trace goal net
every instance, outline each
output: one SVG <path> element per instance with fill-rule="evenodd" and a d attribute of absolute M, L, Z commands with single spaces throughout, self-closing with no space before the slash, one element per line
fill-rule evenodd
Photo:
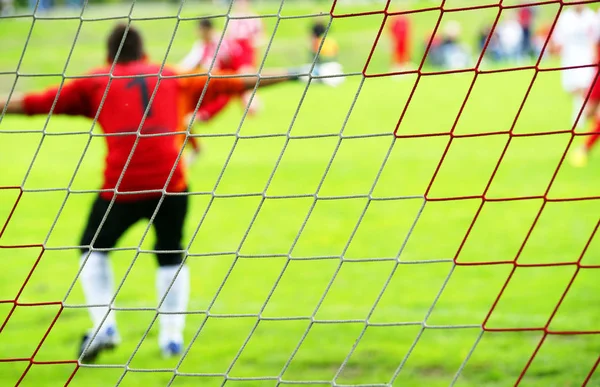
<path fill-rule="evenodd" d="M 115 277 L 115 293 L 108 309 L 115 311 L 122 342 L 90 364 L 77 358 L 81 336 L 91 325 L 81 287 L 78 243 L 92 203 L 100 191 L 106 137 L 95 120 L 50 114 L 28 118 L 1 112 L 0 134 L 0 385 L 45 386 L 250 386 L 597 385 L 600 381 L 599 256 L 600 181 L 597 176 L 600 154 L 590 153 L 587 168 L 575 168 L 568 158 L 587 139 L 595 124 L 580 104 L 574 121 L 572 96 L 560 86 L 566 71 L 597 68 L 595 62 L 564 67 L 552 41 L 560 17 L 582 5 L 594 13 L 599 1 L 435 0 L 250 1 L 253 14 L 237 14 L 235 1 L 155 3 L 51 3 L 41 0 L 29 4 L 2 2 L 0 76 L 1 95 L 9 98 L 75 79 L 106 62 L 105 37 L 117 21 L 140 29 L 149 59 L 163 65 L 178 65 L 198 39 L 198 20 L 208 17 L 217 31 L 217 50 L 227 45 L 227 31 L 237 20 L 259 22 L 265 28 L 254 69 L 244 74 L 262 74 L 272 68 L 303 68 L 304 81 L 251 90 L 247 98 L 233 98 L 223 112 L 202 123 L 199 118 L 190 124 L 188 141 L 197 140 L 201 148 L 199 160 L 188 168 L 189 205 L 184 238 L 184 260 L 192 275 L 182 353 L 165 359 L 157 345 L 161 299 L 156 297 L 153 222 L 136 223 L 109 253 Z M 344 67 L 333 88 L 317 70 L 327 54 Z M 321 25 L 324 38 L 314 39 L 314 25 Z M 218 78 L 213 72 L 217 59 L 210 58 L 209 77 Z"/>

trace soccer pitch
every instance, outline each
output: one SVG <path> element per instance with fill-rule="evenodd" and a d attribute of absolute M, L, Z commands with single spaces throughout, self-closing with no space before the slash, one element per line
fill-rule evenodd
<path fill-rule="evenodd" d="M 116 301 L 122 346 L 100 357 L 98 368 L 80 367 L 69 386 L 160 386 L 222 386 L 275 386 L 277 379 L 319 385 L 387 384 L 398 371 L 394 386 L 448 386 L 463 365 L 456 386 L 513 386 L 544 335 L 543 330 L 577 269 L 578 258 L 584 266 L 600 266 L 600 237 L 591 238 L 599 223 L 600 199 L 569 200 L 600 197 L 600 153 L 596 152 L 586 168 L 574 170 L 562 156 L 582 140 L 561 132 L 569 129 L 571 104 L 556 71 L 539 72 L 516 123 L 515 118 L 535 74 L 534 69 L 476 75 L 472 73 L 422 76 L 398 130 L 400 139 L 392 135 L 418 76 L 364 78 L 352 75 L 337 89 L 321 85 L 287 84 L 258 91 L 265 109 L 258 116 L 244 118 L 242 104 L 234 103 L 212 123 L 195 127 L 205 151 L 190 172 L 191 205 L 184 244 L 189 244 L 192 292 L 185 340 L 196 338 L 173 380 L 179 359 L 162 359 L 156 343 L 156 326 L 144 335 L 155 316 L 154 257 L 141 251 L 153 248 L 152 232 L 139 245 L 147 225 L 139 224 L 127 234 L 111 257 L 117 280 L 127 275 Z M 40 247 L 9 248 L 18 245 L 45 244 L 46 249 L 18 299 L 20 304 L 64 301 L 68 305 L 84 304 L 79 283 L 71 288 L 78 269 L 78 241 L 95 193 L 66 193 L 99 189 L 105 147 L 102 138 L 80 133 L 91 130 L 89 120 L 52 116 L 42 136 L 46 118 L 4 117 L 0 123 L 0 187 L 21 186 L 25 190 L 0 241 L 0 300 L 14 300 L 40 254 Z M 598 269 L 583 267 L 547 327 L 548 332 L 577 332 L 581 334 L 548 334 L 522 380 L 524 386 L 581 386 L 600 354 L 600 326 Z M 28 40 L 31 19 L 2 19 L 0 71 L 14 71 L 20 62 L 19 73 L 76 75 L 103 62 L 105 37 L 115 20 L 84 21 L 65 72 L 65 66 L 80 20 L 37 20 Z M 60 305 L 17 306 L 0 335 L 0 359 L 30 358 L 59 311 Z M 363 70 L 382 15 L 335 19 L 331 32 L 341 47 L 340 59 L 349 73 Z M 90 326 L 85 308 L 64 308 L 34 359 L 39 363 L 74 359 L 82 333 Z M 193 43 L 195 22 L 167 19 L 138 21 L 152 59 L 162 61 L 176 26 L 177 30 L 167 61 L 175 64 Z M 297 65 L 307 62 L 309 18 L 280 20 L 264 67 Z M 75 367 L 74 363 L 32 365 L 21 386 L 58 386 L 66 384 Z M 0 361 L 0 386 L 13 386 L 30 363 L 26 361 Z M 467 34 L 473 34 L 480 20 L 494 16 L 495 9 L 457 13 Z M 61 80 L 57 76 L 23 77 L 17 83 L 17 91 L 35 90 Z M 20 191 L 0 188 L 0 227 L 4 224 Z M 293 3 L 282 8 L 282 16 L 306 15 L 330 9 L 327 3 L 303 7 Z M 439 13 L 425 12 L 415 32 L 415 45 L 434 25 Z M 367 74 L 387 71 L 387 54 L 383 43 L 376 51 Z M 155 9 L 135 6 L 133 17 L 177 15 L 177 8 Z M 89 17 L 128 15 L 123 8 L 90 10 Z M 518 265 L 482 332 L 482 326 L 515 265 L 509 262 L 518 256 Z M 1 75 L 0 88 L 7 95 L 15 75 Z M 7 317 L 14 303 L 0 303 L 0 322 Z M 344 11 L 369 10 L 380 6 L 340 6 Z M 200 14 L 190 3 L 181 14 L 191 18 Z M 267 36 L 275 30 L 276 18 L 268 18 Z M 451 131 L 456 135 L 446 153 L 450 135 L 426 135 Z M 588 385 L 600 385 L 599 370 Z M 551 5 L 543 12 L 551 17 L 557 6 Z M 511 130 L 513 134 L 480 135 Z M 529 327 L 537 330 L 501 331 Z"/>

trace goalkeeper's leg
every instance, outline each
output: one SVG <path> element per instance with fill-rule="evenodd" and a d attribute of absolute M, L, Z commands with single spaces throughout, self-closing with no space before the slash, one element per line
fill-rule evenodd
<path fill-rule="evenodd" d="M 183 228 L 188 205 L 188 195 L 165 196 L 154 220 L 154 225 L 156 232 L 156 249 L 159 266 L 156 279 L 157 296 L 159 305 L 159 346 L 165 356 L 174 356 L 182 353 L 184 342 L 183 333 L 185 325 L 185 314 L 188 305 L 190 289 L 189 268 L 183 263 L 182 242 Z"/>
<path fill-rule="evenodd" d="M 139 219 L 134 208 L 135 203 L 115 203 L 109 211 L 110 201 L 98 197 L 94 203 L 80 244 L 82 248 L 80 280 L 83 289 L 86 305 L 90 305 L 89 312 L 94 328 L 84 335 L 80 346 L 79 355 L 85 363 L 93 362 L 103 349 L 111 349 L 120 342 L 114 314 L 110 307 L 114 294 L 114 282 L 112 269 L 106 252 L 94 249 L 105 249 L 114 247 L 122 234 L 134 223 Z"/>

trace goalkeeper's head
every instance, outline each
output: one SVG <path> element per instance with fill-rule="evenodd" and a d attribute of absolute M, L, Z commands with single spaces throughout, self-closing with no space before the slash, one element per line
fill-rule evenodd
<path fill-rule="evenodd" d="M 145 56 L 142 37 L 138 30 L 132 26 L 128 26 L 127 24 L 118 24 L 112 31 L 109 36 L 107 42 L 108 56 L 107 58 L 109 63 L 125 63 L 140 60 L 145 58 Z"/>

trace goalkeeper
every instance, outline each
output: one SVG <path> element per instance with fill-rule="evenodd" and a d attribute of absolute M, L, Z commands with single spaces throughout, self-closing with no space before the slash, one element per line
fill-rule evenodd
<path fill-rule="evenodd" d="M 131 226 L 140 220 L 152 218 L 156 236 L 155 248 L 158 264 L 156 283 L 158 299 L 163 300 L 160 309 L 158 345 L 165 356 L 179 355 L 183 349 L 183 332 L 189 293 L 189 271 L 184 262 L 182 239 L 184 223 L 188 207 L 187 182 L 180 155 L 187 131 L 181 129 L 185 106 L 191 99 L 197 101 L 208 82 L 204 99 L 214 98 L 221 94 L 240 94 L 255 87 L 257 81 L 255 77 L 231 78 L 208 78 L 204 76 L 176 77 L 174 70 L 146 60 L 141 34 L 134 28 L 119 24 L 111 32 L 107 41 L 107 54 L 108 64 L 90 72 L 87 76 L 66 82 L 61 86 L 0 102 L 0 110 L 6 109 L 7 113 L 34 115 L 61 114 L 95 118 L 106 136 L 107 152 L 103 186 L 92 206 L 80 244 L 82 256 L 80 278 L 94 328 L 83 337 L 79 354 L 82 362 L 93 362 L 101 351 L 112 348 L 120 342 L 116 320 L 110 304 L 115 296 L 113 274 L 107 252 Z M 261 87 L 299 78 L 287 71 L 272 71 L 259 81 Z"/>

